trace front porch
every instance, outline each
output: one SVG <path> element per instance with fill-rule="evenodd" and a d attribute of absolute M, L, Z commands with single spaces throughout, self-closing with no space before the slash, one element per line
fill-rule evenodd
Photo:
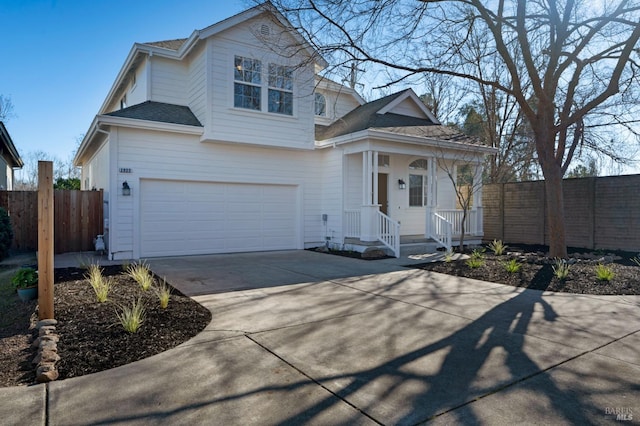
<path fill-rule="evenodd" d="M 424 151 L 422 155 L 380 152 L 375 150 L 368 150 L 344 156 L 347 164 L 347 178 L 345 182 L 345 193 L 354 195 L 360 192 L 362 202 L 357 208 L 352 197 L 346 198 L 343 222 L 343 245 L 345 249 L 363 252 L 371 247 L 384 248 L 389 254 L 398 257 L 402 254 L 435 251 L 439 246 L 449 250 L 459 241 L 460 235 L 464 234 L 466 244 L 479 244 L 483 235 L 482 216 L 482 193 L 480 184 L 473 187 L 473 201 L 466 211 L 455 206 L 459 201 L 454 184 L 456 178 L 442 170 L 438 162 L 451 160 L 437 158 Z M 480 161 L 473 162 L 472 177 L 477 182 L 481 182 L 482 168 Z M 457 164 L 450 165 L 457 172 Z"/>
<path fill-rule="evenodd" d="M 401 227 L 400 223 L 398 236 L 387 234 L 373 240 L 365 241 L 361 239 L 360 210 L 347 210 L 345 214 L 345 234 L 344 243 L 341 249 L 355 251 L 362 253 L 369 250 L 378 249 L 384 251 L 391 256 L 399 257 L 414 254 L 421 254 L 434 253 L 439 249 L 450 250 L 458 244 L 461 234 L 462 210 L 439 210 L 434 213 L 444 219 L 436 219 L 439 223 L 439 230 L 434 237 L 421 234 L 400 234 Z M 464 241 L 464 245 L 480 245 L 482 241 L 482 218 L 478 219 L 478 210 L 473 210 L 468 212 L 466 219 Z M 397 245 L 392 244 L 397 241 Z"/>

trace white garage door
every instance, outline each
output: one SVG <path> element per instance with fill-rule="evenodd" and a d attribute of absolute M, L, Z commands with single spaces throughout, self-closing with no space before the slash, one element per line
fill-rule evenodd
<path fill-rule="evenodd" d="M 144 180 L 141 183 L 141 257 L 148 257 L 289 249 L 298 248 L 297 190 L 295 186 L 279 185 L 239 184 Z"/>

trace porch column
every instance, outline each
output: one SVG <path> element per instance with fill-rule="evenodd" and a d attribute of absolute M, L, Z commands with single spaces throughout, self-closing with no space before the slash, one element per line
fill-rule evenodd
<path fill-rule="evenodd" d="M 361 209 L 361 234 L 360 239 L 363 241 L 377 241 L 377 211 L 379 210 L 377 189 L 377 179 L 378 167 L 377 165 L 378 151 L 365 151 L 363 154 L 363 203 Z"/>
<path fill-rule="evenodd" d="M 429 157 L 427 167 L 428 167 L 427 180 L 427 203 L 425 211 L 426 211 L 425 238 L 430 238 L 432 233 L 432 217 L 436 210 L 437 179 L 437 165 L 435 157 Z"/>
<path fill-rule="evenodd" d="M 474 203 L 474 208 L 476 211 L 476 230 L 475 235 L 479 236 L 483 236 L 483 204 L 482 194 L 483 184 L 478 184 L 480 185 L 475 185 L 477 189 L 476 193 L 473 195 L 475 196 Z M 474 180 L 479 179 L 474 182 L 482 182 L 483 172 L 483 164 L 478 164 L 475 169 Z"/>

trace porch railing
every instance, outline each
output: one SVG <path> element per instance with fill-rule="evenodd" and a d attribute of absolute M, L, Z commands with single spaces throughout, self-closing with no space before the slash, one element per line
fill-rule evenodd
<path fill-rule="evenodd" d="M 443 246 L 444 246 L 447 251 L 450 251 L 452 247 L 452 242 L 453 224 L 448 220 L 444 217 L 438 213 L 433 213 L 431 219 L 432 220 L 431 233 L 430 237 Z"/>
<path fill-rule="evenodd" d="M 452 235 L 460 235 L 462 231 L 461 228 L 461 223 L 463 215 L 463 210 L 444 210 L 438 209 L 437 214 L 452 224 Z M 467 210 L 467 216 L 465 220 L 465 235 L 475 235 L 478 233 L 477 220 L 477 214 L 476 210 Z"/>
<path fill-rule="evenodd" d="M 353 209 L 349 210 L 345 210 L 344 214 L 345 232 L 344 236 L 347 237 L 359 238 L 361 235 L 361 211 L 358 209 Z"/>
<path fill-rule="evenodd" d="M 377 238 L 387 247 L 393 251 L 395 257 L 400 257 L 400 226 L 399 222 L 395 221 L 385 214 L 379 211 L 378 210 L 377 225 Z"/>

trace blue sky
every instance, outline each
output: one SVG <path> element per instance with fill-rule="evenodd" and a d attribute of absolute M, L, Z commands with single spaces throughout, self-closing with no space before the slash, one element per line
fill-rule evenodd
<path fill-rule="evenodd" d="M 196 29 L 201 29 L 244 10 L 252 4 L 250 0 L 156 0 L 150 1 L 130 0 L 0 0 L 0 37 L 2 41 L 0 75 L 0 94 L 11 97 L 15 116 L 4 123 L 23 158 L 29 151 L 43 150 L 63 160 L 68 159 L 77 144 L 77 139 L 86 132 L 134 43 L 187 37 Z"/>

